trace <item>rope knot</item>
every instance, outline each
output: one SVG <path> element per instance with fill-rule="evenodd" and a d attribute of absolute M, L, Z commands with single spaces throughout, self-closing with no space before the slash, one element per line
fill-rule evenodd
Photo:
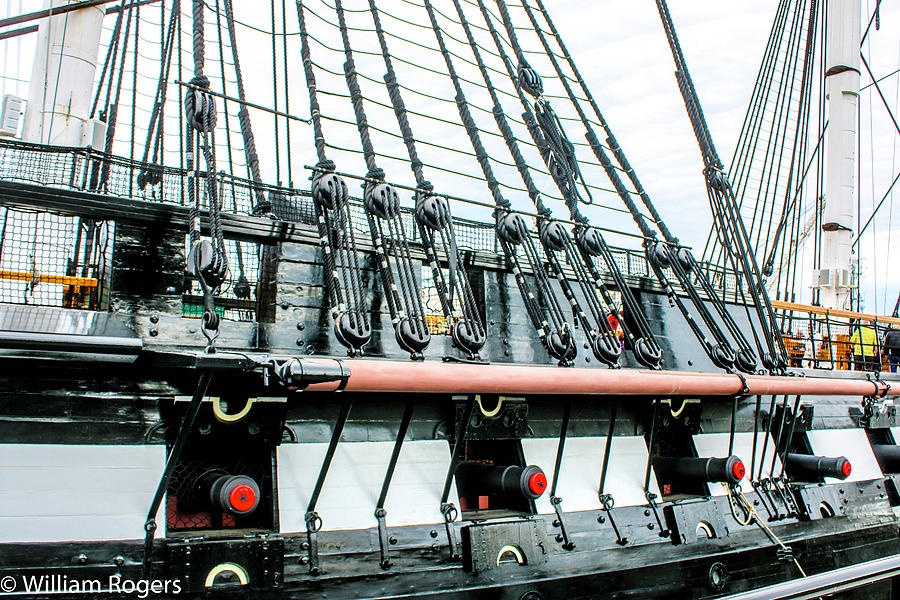
<path fill-rule="evenodd" d="M 385 171 L 379 167 L 371 168 L 366 175 L 366 179 L 373 179 L 379 181 L 384 181 L 385 177 Z"/>
<path fill-rule="evenodd" d="M 429 193 L 433 191 L 434 187 L 432 183 L 428 181 L 423 181 L 416 187 L 426 193 Z"/>
<path fill-rule="evenodd" d="M 315 164 L 315 170 L 323 172 L 334 172 L 336 169 L 336 165 L 334 161 L 330 159 L 324 159 Z"/>
<path fill-rule="evenodd" d="M 204 75 L 197 75 L 191 79 L 189 83 L 194 86 L 208 91 L 210 84 L 209 78 Z"/>

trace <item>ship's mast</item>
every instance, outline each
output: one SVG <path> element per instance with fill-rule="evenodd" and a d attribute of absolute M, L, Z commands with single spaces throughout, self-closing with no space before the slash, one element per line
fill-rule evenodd
<path fill-rule="evenodd" d="M 103 6 L 93 6 L 42 19 L 39 27 L 23 133 L 23 138 L 27 141 L 56 145 L 81 146 L 90 144 L 93 134 L 90 119 L 93 86 L 105 10 Z M 50 0 L 47 7 L 57 7 L 69 4 L 69 0 Z"/>
<path fill-rule="evenodd" d="M 825 88 L 828 100 L 828 117 L 825 198 L 826 202 L 822 227 L 820 268 L 816 274 L 816 286 L 820 291 L 820 304 L 825 307 L 839 309 L 847 308 L 851 287 L 851 238 L 856 217 L 857 179 L 858 116 L 860 81 L 860 0 L 831 0 L 827 3 L 826 60 Z"/>

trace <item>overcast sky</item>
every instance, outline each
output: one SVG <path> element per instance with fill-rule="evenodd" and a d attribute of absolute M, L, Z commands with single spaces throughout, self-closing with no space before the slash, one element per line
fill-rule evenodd
<path fill-rule="evenodd" d="M 673 74 L 673 63 L 654 2 L 647 0 L 546 0 L 547 7 L 620 143 L 671 230 L 700 254 L 711 222 L 702 176 L 700 155 Z M 717 148 L 724 162 L 729 164 L 777 5 L 776 1 L 672 0 L 669 7 Z M 861 211 L 865 220 L 896 174 L 894 151 L 896 135 L 873 87 L 861 96 Z M 889 198 L 861 244 L 864 308 L 889 313 L 900 288 L 900 270 L 885 258 L 900 251 L 897 209 Z M 240 26 L 238 41 L 250 100 L 271 106 L 271 42 L 268 36 Z M 879 78 L 900 67 L 900 10 L 892 3 L 882 4 L 881 31 L 872 31 L 865 53 Z M 0 41 L 3 92 L 26 94 L 34 35 L 13 41 Z M 281 122 L 282 181 L 287 184 L 286 163 L 290 159 L 295 187 L 306 187 L 303 165 L 315 163 L 310 127 L 291 124 L 292 154 L 287 158 Z M 291 112 L 306 118 L 309 113 L 297 35 L 288 35 Z M 269 116 L 252 112 L 265 181 L 274 181 L 274 127 Z M 265 30 L 272 30 L 268 3 L 237 1 L 237 19 Z M 415 11 L 403 0 L 382 0 L 378 5 L 385 11 L 426 23 L 424 11 Z M 597 211 L 591 214 L 593 222 L 635 231 L 622 213 Z M 379 78 L 384 69 L 379 57 L 356 56 L 361 70 Z M 0 0 L 1 17 L 32 8 L 36 1 Z M 395 127 L 392 114 L 368 105 L 370 123 Z M 354 128 L 334 128 L 329 142 L 359 143 Z M 465 197 L 468 186 L 433 172 L 428 177 Z M 138 89 L 152 94 L 156 67 L 151 59 Z M 424 62 L 441 58 L 406 54 L 401 41 L 390 39 L 392 53 Z M 890 103 L 897 107 L 897 76 L 880 84 Z M 321 30 L 319 22 L 308 16 L 311 33 L 340 46 L 340 39 Z M 339 69 L 342 56 L 329 57 L 313 44 L 313 58 Z M 433 135 L 471 151 L 466 138 L 458 133 L 445 139 L 438 128 Z M 396 65 L 401 83 L 428 87 L 427 78 L 412 82 L 403 65 Z M 292 2 L 287 2 L 287 33 L 297 31 L 297 16 Z M 395 180 L 410 182 L 409 174 L 387 162 L 384 166 Z M 454 105 L 436 105 L 430 108 L 449 119 L 458 119 Z M 320 87 L 341 86 L 341 79 L 320 74 Z M 416 41 L 421 33 L 434 44 L 432 33 L 411 27 L 407 39 Z M 154 53 L 149 26 L 141 31 L 149 39 L 144 48 L 149 60 Z M 350 108 L 335 101 L 335 113 L 352 120 Z M 535 177 L 540 190 L 553 191 L 550 178 Z M 366 8 L 365 0 L 345 0 L 346 8 Z M 145 9 L 144 19 L 159 22 L 158 10 Z M 338 165 L 347 170 L 362 171 L 347 158 Z M 875 0 L 863 0 L 863 13 L 870 14 Z M 447 86 L 428 90 L 452 98 Z M 492 125 L 489 115 L 475 115 L 480 124 Z M 521 112 L 514 104 L 503 104 L 513 116 Z M 353 44 L 367 44 L 362 34 L 354 34 Z M 453 11 L 449 2 L 434 0 L 442 9 Z M 421 124 L 414 130 L 418 137 L 428 137 Z M 554 203 L 555 215 L 568 216 Z M 557 101 L 555 106 L 561 114 L 566 109 Z M 386 18 L 386 27 L 400 26 Z M 609 187 L 605 178 L 596 184 Z M 406 104 L 415 104 L 407 94 Z M 472 208 L 477 218 L 485 216 Z"/>

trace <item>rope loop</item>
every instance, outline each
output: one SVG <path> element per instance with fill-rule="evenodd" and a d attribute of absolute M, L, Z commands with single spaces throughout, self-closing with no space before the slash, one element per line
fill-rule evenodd
<path fill-rule="evenodd" d="M 336 169 L 336 165 L 334 161 L 330 159 L 324 159 L 315 164 L 315 170 L 322 172 L 334 172 Z"/>
<path fill-rule="evenodd" d="M 379 181 L 379 182 L 384 181 L 386 175 L 384 170 L 378 166 L 374 168 L 370 169 L 366 175 L 366 179 L 371 179 Z"/>

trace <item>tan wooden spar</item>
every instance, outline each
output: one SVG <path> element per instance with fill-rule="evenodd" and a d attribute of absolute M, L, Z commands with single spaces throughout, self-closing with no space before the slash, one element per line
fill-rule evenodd
<path fill-rule="evenodd" d="M 744 385 L 740 375 L 725 373 L 703 373 L 633 369 L 599 369 L 489 364 L 471 364 L 397 361 L 368 359 L 341 360 L 343 368 L 350 372 L 343 390 L 365 392 L 455 393 L 538 394 L 676 396 L 732 396 L 741 393 Z M 893 396 L 900 395 L 900 385 L 862 379 L 791 376 L 767 376 L 749 375 L 744 377 L 747 386 L 746 395 L 764 395 Z M 311 384 L 307 389 L 311 391 L 334 391 L 339 387 L 337 382 Z M 317 359 L 304 360 L 305 368 L 314 367 Z M 333 359 L 322 359 L 323 365 L 338 362 Z"/>

